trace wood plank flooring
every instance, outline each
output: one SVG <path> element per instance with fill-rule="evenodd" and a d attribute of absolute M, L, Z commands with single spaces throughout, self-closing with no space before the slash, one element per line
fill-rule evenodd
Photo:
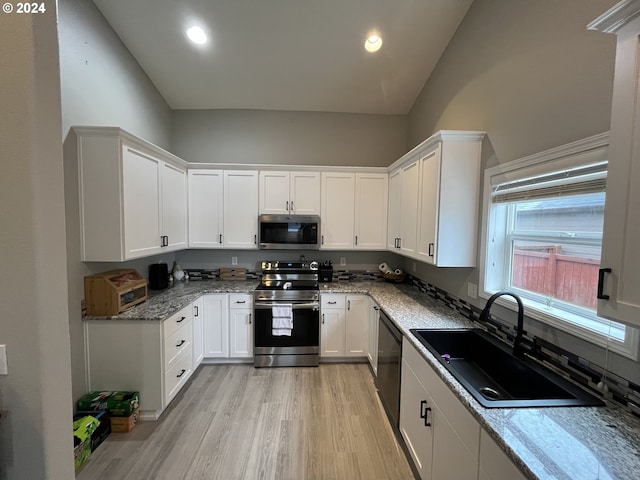
<path fill-rule="evenodd" d="M 350 480 L 408 480 L 414 478 L 406 458 L 396 440 L 375 390 L 372 377 L 366 364 L 323 364 L 317 368 L 270 368 L 256 369 L 251 365 L 202 365 L 158 422 L 142 422 L 130 433 L 112 434 L 93 454 L 90 460 L 76 476 L 77 480 L 205 479 Z"/>

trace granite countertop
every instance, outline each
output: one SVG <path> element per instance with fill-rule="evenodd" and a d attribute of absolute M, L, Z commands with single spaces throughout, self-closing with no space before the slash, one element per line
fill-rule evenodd
<path fill-rule="evenodd" d="M 320 293 L 340 293 L 369 294 L 386 313 L 487 432 L 502 448 L 527 478 L 544 480 L 559 479 L 617 479 L 640 478 L 640 420 L 614 402 L 608 402 L 606 407 L 504 408 L 490 409 L 482 407 L 446 370 L 438 361 L 409 331 L 413 328 L 468 328 L 474 326 L 467 318 L 432 298 L 407 285 L 395 285 L 383 282 L 335 282 L 321 285 Z M 179 284 L 160 293 L 155 293 L 144 303 L 116 317 L 86 317 L 87 320 L 107 319 L 148 320 L 163 320 L 204 294 L 229 292 L 244 293 L 253 292 L 259 281 L 229 282 L 207 280 Z"/>

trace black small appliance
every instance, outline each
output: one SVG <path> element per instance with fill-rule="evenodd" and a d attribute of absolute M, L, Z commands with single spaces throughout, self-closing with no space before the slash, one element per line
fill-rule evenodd
<path fill-rule="evenodd" d="M 168 267 L 167 263 L 157 263 L 149 265 L 149 288 L 153 290 L 162 290 L 168 288 L 168 278 L 169 280 L 168 271 Z"/>
<path fill-rule="evenodd" d="M 333 267 L 331 261 L 326 261 L 319 265 L 319 282 L 332 282 L 333 274 Z"/>

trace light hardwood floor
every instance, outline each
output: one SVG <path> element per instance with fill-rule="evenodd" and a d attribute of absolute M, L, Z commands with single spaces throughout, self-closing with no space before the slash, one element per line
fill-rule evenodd
<path fill-rule="evenodd" d="M 358 480 L 414 479 L 406 458 L 393 433 L 375 390 L 372 377 L 366 364 L 323 364 L 317 368 L 270 368 L 256 369 L 251 365 L 202 365 L 158 422 L 142 422 L 130 433 L 112 434 L 93 454 L 90 460 L 75 477 L 79 480 L 110 479 L 126 480 L 159 479 L 197 479 Z"/>

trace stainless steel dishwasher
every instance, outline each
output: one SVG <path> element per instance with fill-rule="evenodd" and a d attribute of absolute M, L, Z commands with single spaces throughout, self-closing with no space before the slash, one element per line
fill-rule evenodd
<path fill-rule="evenodd" d="M 376 386 L 383 405 L 393 427 L 397 430 L 399 425 L 400 393 L 401 369 L 402 345 L 402 333 L 385 314 L 381 309 L 380 314 L 378 340 L 378 365 L 376 381 Z"/>

